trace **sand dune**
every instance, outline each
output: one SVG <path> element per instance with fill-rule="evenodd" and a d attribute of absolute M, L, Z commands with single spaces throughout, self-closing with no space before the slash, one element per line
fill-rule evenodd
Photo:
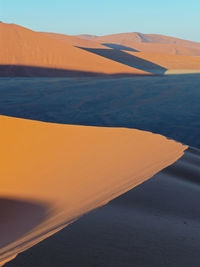
<path fill-rule="evenodd" d="M 106 47 L 99 43 L 94 41 L 81 38 L 79 38 L 75 36 L 73 36 L 62 34 L 52 33 L 44 32 L 42 33 L 48 36 L 62 41 L 77 47 L 94 48 L 106 48 Z"/>
<path fill-rule="evenodd" d="M 137 42 L 135 35 L 129 34 L 124 34 L 104 36 L 103 37 L 93 36 L 93 38 L 89 35 L 77 37 L 66 35 L 47 33 L 47 35 L 61 40 L 74 46 L 85 48 L 85 50 L 101 56 L 132 67 L 151 73 L 169 74 L 200 73 L 200 44 L 193 48 L 188 44 L 195 42 L 186 41 L 179 39 L 159 35 L 157 38 L 151 38 L 155 39 L 155 43 L 150 43 L 151 39 L 150 37 L 155 35 L 150 35 L 147 42 L 140 38 Z M 133 57 L 126 55 L 130 53 Z M 140 62 L 137 61 L 141 58 Z M 167 42 L 168 38 L 170 42 Z"/>
<path fill-rule="evenodd" d="M 184 156 L 175 163 L 157 174 L 152 178 L 130 191 L 113 200 L 107 205 L 88 214 L 55 235 L 22 254 L 8 264 L 8 267 L 20 267 L 25 265 L 29 267 L 56 267 L 60 258 L 62 262 L 62 266 L 79 266 L 83 267 L 94 266 L 114 266 L 119 267 L 123 266 L 127 267 L 140 266 L 179 266 L 183 267 L 194 266 L 199 266 L 200 262 L 199 254 L 200 250 L 199 245 L 200 241 L 199 222 L 200 224 L 199 207 L 197 204 L 200 200 L 199 189 L 200 165 L 200 151 L 194 148 L 190 148 L 185 151 Z"/>
<path fill-rule="evenodd" d="M 102 43 L 104 42 L 108 43 L 111 42 L 111 43 L 115 42 L 119 44 L 125 44 L 126 42 L 141 43 L 163 44 L 168 44 L 186 47 L 196 49 L 200 49 L 200 43 L 196 42 L 189 41 L 178 38 L 176 38 L 168 36 L 155 34 L 145 34 L 133 32 L 134 33 L 128 33 L 114 34 L 101 36 L 85 35 L 78 35 L 78 37 L 90 40 L 97 41 Z"/>
<path fill-rule="evenodd" d="M 0 174 L 1 178 L 0 197 L 0 204 L 3 216 L 0 222 L 0 260 L 1 264 L 44 239 L 80 217 L 84 214 L 102 205 L 146 180 L 181 157 L 187 147 L 159 135 L 141 131 L 119 128 L 104 128 L 80 126 L 51 124 L 15 118 L 0 116 L 0 142 L 1 150 L 0 155 L 1 163 Z"/>
<path fill-rule="evenodd" d="M 169 55 L 158 53 L 139 53 L 139 57 L 144 60 L 148 61 L 167 69 L 166 73 L 170 74 L 189 73 L 200 73 L 200 57 L 173 55 Z M 128 53 L 134 56 L 138 56 L 138 53 L 129 51 L 126 53 Z"/>
<path fill-rule="evenodd" d="M 143 74 L 147 73 L 130 67 L 90 53 L 86 51 L 84 51 L 58 39 L 52 38 L 44 34 L 32 31 L 17 25 L 0 23 L 0 36 L 1 40 L 0 47 L 0 59 L 1 75 L 8 76 L 18 71 L 15 69 L 20 66 L 21 76 L 32 76 L 37 67 L 38 76 L 42 68 L 51 69 L 64 70 L 68 71 L 71 76 L 73 71 L 75 75 L 81 74 L 79 72 L 94 74 L 96 73 L 101 74 Z M 63 76 L 67 76 L 67 72 L 65 72 Z M 17 72 L 16 75 L 16 76 L 20 75 Z"/>
<path fill-rule="evenodd" d="M 88 48 L 97 48 L 101 49 L 106 48 L 114 48 L 118 50 L 141 52 L 145 52 L 160 53 L 177 55 L 194 56 L 200 56 L 200 44 L 193 47 L 185 45 L 184 40 L 178 39 L 176 40 L 180 40 L 177 45 L 176 42 L 156 42 L 158 43 L 150 42 L 144 42 L 129 38 L 129 34 L 124 36 L 124 34 L 104 36 L 101 37 L 88 35 L 70 36 L 70 35 L 51 33 L 43 33 L 49 36 L 56 38 L 70 44 L 74 46 Z M 187 41 L 186 42 L 191 42 Z M 170 41 L 170 37 L 169 38 Z"/>
<path fill-rule="evenodd" d="M 52 33 L 44 33 L 36 32 L 14 24 L 10 24 L 0 23 L 0 36 L 1 40 L 0 47 L 0 76 L 23 76 L 50 77 L 63 76 L 61 77 L 81 76 L 124 75 L 145 75 L 164 74 L 168 69 L 170 74 L 176 72 L 175 69 L 180 73 L 184 73 L 199 72 L 200 67 L 199 63 L 200 49 L 198 43 L 186 41 L 168 37 L 150 37 L 142 37 L 138 34 L 122 34 L 99 37 L 83 36 L 79 37 Z M 161 54 L 182 55 L 189 56 L 184 58 L 178 57 L 167 57 Z M 151 55 L 146 56 L 146 52 L 151 52 Z M 152 40 L 153 44 L 148 42 Z M 168 38 L 171 41 L 167 42 Z"/>
<path fill-rule="evenodd" d="M 113 46 L 117 49 L 128 51 L 148 52 L 157 53 L 161 53 L 177 55 L 194 56 L 200 56 L 200 43 L 188 41 L 176 38 L 160 35 L 147 34 L 133 33 L 123 33 L 121 34 L 115 34 L 102 36 L 80 35 L 78 37 L 89 41 L 90 40 L 97 42 L 109 47 L 113 47 Z"/>
<path fill-rule="evenodd" d="M 144 52 L 159 53 L 174 55 L 193 56 L 200 56 L 200 49 L 196 48 L 189 48 L 184 46 L 171 44 L 167 44 L 151 43 L 144 43 L 132 42 L 128 40 L 123 40 L 123 42 L 120 42 L 122 46 L 123 43 L 124 48 L 123 50 L 132 51 L 136 50 L 140 52 Z M 113 41 L 114 45 L 115 44 L 117 43 Z M 102 44 L 106 45 L 103 41 Z M 108 45 L 111 45 L 109 44 L 111 43 L 107 44 Z"/>

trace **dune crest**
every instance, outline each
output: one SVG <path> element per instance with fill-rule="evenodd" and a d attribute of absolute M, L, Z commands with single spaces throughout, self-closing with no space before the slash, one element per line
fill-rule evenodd
<path fill-rule="evenodd" d="M 53 38 L 42 33 L 36 32 L 14 24 L 10 24 L 0 23 L 0 37 L 1 41 L 0 46 L 0 66 L 9 66 L 4 69 L 5 75 L 17 71 L 12 67 L 20 66 L 25 68 L 22 75 L 31 76 L 34 71 L 29 68 L 33 67 L 54 69 L 81 72 L 97 74 L 148 74 L 146 72 L 133 68 L 88 52 L 74 46 L 57 38 Z M 66 72 L 64 76 L 68 76 Z"/>
<path fill-rule="evenodd" d="M 200 52 L 200 44 L 192 42 L 165 36 L 143 35 L 138 33 L 118 34 L 98 37 L 98 36 L 79 35 L 79 37 L 61 34 L 36 32 L 14 24 L 10 24 L 0 23 L 0 77 L 69 77 L 114 76 L 153 75 L 162 75 L 166 72 L 169 73 L 191 73 L 191 69 L 199 72 L 200 68 L 199 60 Z M 172 59 L 172 54 L 175 67 L 169 64 Z M 145 54 L 151 54 L 151 57 L 144 58 Z M 162 66 L 157 59 L 160 55 Z M 185 56 L 183 59 L 179 56 Z"/>
<path fill-rule="evenodd" d="M 0 157 L 1 164 L 0 173 L 1 180 L 0 193 L 0 205 L 8 207 L 6 209 L 0 208 L 4 214 L 3 219 L 0 223 L 0 264 L 4 263 L 11 258 L 53 234 L 91 210 L 103 205 L 112 199 L 127 191 L 151 177 L 164 168 L 170 165 L 183 155 L 184 150 L 188 147 L 162 136 L 143 131 L 120 128 L 107 128 L 52 124 L 22 119 L 0 116 L 0 144 L 1 148 Z M 24 220 L 27 228 L 22 227 Z"/>
<path fill-rule="evenodd" d="M 97 48 L 101 49 L 106 47 L 99 43 L 94 41 L 81 38 L 74 36 L 62 34 L 52 33 L 44 32 L 42 33 L 48 36 L 59 40 L 72 45 L 77 47 L 92 48 Z"/>
<path fill-rule="evenodd" d="M 123 46 L 129 48 L 128 52 L 132 50 L 129 49 L 135 49 L 141 52 L 163 53 L 176 55 L 195 56 L 200 56 L 200 43 L 185 40 L 168 36 L 153 34 L 146 34 L 138 33 L 132 32 L 134 33 L 128 33 L 114 34 L 101 36 L 81 35 L 77 35 L 77 37 L 90 41 L 97 42 L 104 45 L 109 45 L 113 44 Z"/>
<path fill-rule="evenodd" d="M 130 32 L 128 33 L 123 33 L 106 35 L 102 36 L 88 35 L 81 34 L 83 35 L 76 35 L 80 38 L 86 39 L 89 40 L 94 40 L 99 42 L 112 41 L 119 42 L 123 43 L 124 41 L 128 41 L 140 43 L 144 43 L 165 44 L 169 44 L 178 45 L 190 48 L 195 48 L 200 49 L 200 43 L 192 41 L 190 41 L 178 38 L 157 34 L 145 34 L 137 32 Z"/>

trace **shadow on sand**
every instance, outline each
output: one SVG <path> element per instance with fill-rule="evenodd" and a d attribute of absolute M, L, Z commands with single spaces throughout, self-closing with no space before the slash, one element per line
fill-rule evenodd
<path fill-rule="evenodd" d="M 139 52 L 140 52 L 140 51 L 127 46 L 122 45 L 113 43 L 102 43 L 102 45 L 106 46 L 113 49 L 126 51 Z"/>
<path fill-rule="evenodd" d="M 40 224 L 47 216 L 47 209 L 44 205 L 36 203 L 14 199 L 0 198 L 0 256 L 1 254 L 1 249 L 2 249 L 13 242 L 17 241 L 20 238 Z"/>
<path fill-rule="evenodd" d="M 114 48 L 115 49 L 103 49 L 89 48 L 77 47 L 79 48 L 98 55 L 112 60 L 125 65 L 144 71 L 156 74 L 164 74 L 167 70 L 167 69 L 159 65 L 149 61 L 143 59 L 134 55 L 132 55 Z M 131 50 L 126 50 L 129 51 Z"/>
<path fill-rule="evenodd" d="M 78 71 L 67 69 L 48 68 L 42 67 L 29 66 L 17 65 L 0 65 L 0 77 L 105 77 L 109 78 L 120 77 L 144 76 L 145 74 L 124 73 L 114 74 L 109 74 L 93 72 L 79 71 Z M 155 75 L 150 73 L 149 73 L 149 75 Z"/>
<path fill-rule="evenodd" d="M 199 228 L 200 220 L 200 214 L 198 204 L 200 200 L 199 186 L 193 184 L 189 179 L 185 182 L 180 178 L 184 175 L 184 170 L 179 168 L 178 165 L 183 164 L 190 158 L 191 162 L 196 156 L 196 163 L 192 162 L 194 166 L 198 171 L 190 176 L 199 179 L 200 169 L 200 159 L 198 150 L 188 149 L 185 154 L 181 159 L 165 170 L 157 174 L 151 179 L 147 181 L 115 199 L 105 206 L 86 215 L 53 236 L 20 255 L 13 261 L 7 264 L 8 267 L 22 267 L 25 263 L 30 267 L 56 267 L 61 262 L 63 266 L 79 266 L 83 267 L 94 266 L 124 266 L 128 267 L 137 266 L 181 266 L 185 267 L 192 266 L 200 266 L 199 252 L 200 234 Z"/>
<path fill-rule="evenodd" d="M 114 200 L 107 205 L 83 217 L 62 231 L 20 255 L 5 266 L 14 267 L 28 266 L 33 267 L 55 267 L 61 262 L 63 266 L 125 266 L 129 267 L 136 266 L 161 266 L 199 266 L 200 242 L 200 215 L 198 203 L 200 202 L 199 185 L 200 162 L 199 151 L 190 147 L 181 159 L 146 182 Z M 200 74 L 167 76 L 115 79 L 54 79 L 0 79 L 0 114 L 52 122 L 101 126 L 138 128 L 152 131 L 163 134 L 192 145 L 200 147 L 199 136 L 199 130 Z M 32 214 L 26 213 L 34 223 L 29 229 L 36 226 L 45 214 L 45 210 L 42 210 L 38 219 L 33 219 Z M 8 202 L 8 213 L 12 213 L 13 204 L 6 200 L 2 200 L 3 206 Z M 29 205 L 22 205 L 21 216 L 18 217 L 19 223 Z M 8 214 L 3 214 L 0 218 L 13 218 Z M 22 204 L 13 202 L 15 209 Z M 24 229 L 20 229 L 19 234 L 24 234 Z M 9 222 L 10 227 L 12 236 L 12 222 Z M 30 207 L 30 212 L 35 210 Z M 25 226 L 25 231 L 29 230 Z"/>

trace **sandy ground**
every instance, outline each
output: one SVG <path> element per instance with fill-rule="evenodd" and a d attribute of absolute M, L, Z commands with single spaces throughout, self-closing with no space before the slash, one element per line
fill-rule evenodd
<path fill-rule="evenodd" d="M 181 74 L 200 73 L 200 57 L 188 56 L 174 55 L 170 55 L 158 53 L 145 53 L 141 52 L 140 54 L 140 58 L 144 60 L 149 61 L 155 64 L 167 69 L 165 73 L 166 74 Z M 137 53 L 128 51 L 127 53 L 131 54 L 132 55 L 137 56 Z"/>
<path fill-rule="evenodd" d="M 199 244 L 200 242 L 200 212 L 198 204 L 200 200 L 199 190 L 200 168 L 200 151 L 189 148 L 181 159 L 168 168 L 157 174 L 152 178 L 125 194 L 112 201 L 107 205 L 83 217 L 65 229 L 29 250 L 21 254 L 13 261 L 6 265 L 6 267 L 23 267 L 27 266 L 32 267 L 57 267 L 59 262 L 59 267 L 86 267 L 90 266 L 109 267 L 113 266 L 120 267 L 145 266 L 166 267 L 168 266 L 177 267 L 200 266 L 200 260 L 199 256 L 200 252 Z"/>
<path fill-rule="evenodd" d="M 8 24 L 0 23 L 0 35 L 1 41 L 0 48 L 0 63 L 1 67 L 0 76 L 4 75 L 23 76 L 42 76 L 40 75 L 48 76 L 50 72 L 53 77 L 53 75 L 76 76 L 81 75 L 108 74 L 145 74 L 144 71 L 127 66 L 118 62 L 107 59 L 78 48 L 73 46 L 69 43 L 64 42 L 56 38 L 50 37 L 42 33 L 32 31 L 14 24 Z M 51 73 L 51 69 L 55 71 L 55 73 Z M 63 75 L 63 70 L 65 71 Z"/>
<path fill-rule="evenodd" d="M 1 182 L 0 192 L 1 200 L 1 208 L 3 215 L 0 224 L 0 263 L 27 249 L 90 211 L 105 204 L 109 201 L 148 179 L 164 168 L 170 165 L 180 158 L 187 147 L 161 136 L 142 131 L 119 128 L 105 128 L 52 124 L 2 116 L 0 118 L 1 166 L 0 170 Z"/>
<path fill-rule="evenodd" d="M 139 52 L 148 52 L 168 54 L 179 55 L 196 56 L 200 56 L 200 43 L 194 42 L 189 41 L 168 36 L 159 35 L 153 34 L 146 34 L 136 33 L 128 33 L 114 34 L 102 36 L 84 35 L 80 35 L 76 37 L 78 37 L 88 41 L 96 42 L 104 45 L 110 47 L 120 50 L 132 51 Z"/>
<path fill-rule="evenodd" d="M 77 47 L 94 48 L 108 48 L 97 42 L 90 40 L 79 38 L 75 36 L 72 36 L 63 34 L 51 33 L 47 33 L 43 32 L 43 34 L 45 34 L 50 37 L 55 38 L 64 42 L 72 45 Z"/>
<path fill-rule="evenodd" d="M 152 35 L 144 36 L 137 34 L 133 36 L 130 34 L 122 34 L 112 36 L 98 38 L 83 39 L 75 36 L 71 36 L 53 33 L 46 33 L 36 32 L 14 24 L 10 24 L 0 23 L 0 36 L 1 40 L 0 47 L 0 77 L 63 77 L 108 76 L 165 75 L 163 74 L 186 73 L 200 73 L 200 44 L 193 42 L 178 39 L 164 36 L 154 36 Z"/>
<path fill-rule="evenodd" d="M 199 151 L 190 147 L 183 156 L 186 146 L 161 136 L 139 130 L 52 124 L 0 116 L 1 175 L 0 202 L 1 217 L 0 222 L 0 263 L 2 264 L 75 221 L 85 214 L 107 203 L 119 195 L 124 194 L 105 207 L 85 216 L 58 234 L 35 247 L 5 266 L 57 266 L 59 260 L 59 266 L 150 266 L 199 266 L 199 212 L 198 208 Z M 92 37 L 76 37 L 35 32 L 16 25 L 0 23 L 1 50 L 0 55 L 0 76 L 76 76 L 176 74 L 188 74 L 169 77 L 156 77 L 117 79 L 60 79 L 54 80 L 46 79 L 1 79 L 0 114 L 16 116 L 46 121 L 102 126 L 121 126 L 146 129 L 172 137 L 185 143 L 199 145 L 199 102 L 199 44 L 169 37 L 142 34 L 109 36 L 100 38 Z M 131 190 L 154 175 L 154 178 Z"/>
<path fill-rule="evenodd" d="M 122 43 L 128 41 L 130 41 L 140 43 L 149 43 L 158 44 L 156 43 L 163 44 L 170 44 L 179 45 L 185 47 L 200 49 L 200 43 L 191 41 L 185 40 L 178 38 L 163 35 L 155 34 L 145 34 L 137 32 L 130 32 L 128 33 L 122 33 L 106 35 L 102 36 L 88 35 L 78 35 L 79 38 L 83 38 L 89 40 L 100 42 L 111 42 Z"/>

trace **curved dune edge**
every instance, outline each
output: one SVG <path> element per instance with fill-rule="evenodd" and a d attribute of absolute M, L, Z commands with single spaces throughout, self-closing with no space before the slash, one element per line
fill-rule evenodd
<path fill-rule="evenodd" d="M 52 124 L 8 117 L 0 116 L 0 144 L 1 148 L 0 157 L 1 166 L 0 171 L 1 182 L 0 191 L 0 205 L 2 200 L 20 206 L 16 209 L 2 210 L 4 217 L 0 224 L 0 264 L 2 265 L 19 253 L 27 249 L 53 234 L 91 210 L 103 205 L 109 201 L 148 179 L 164 168 L 172 164 L 183 155 L 187 147 L 165 137 L 147 132 L 136 130 L 120 128 L 110 128 Z M 21 225 L 25 222 L 26 232 Z M 37 213 L 40 209 L 40 217 Z"/>

